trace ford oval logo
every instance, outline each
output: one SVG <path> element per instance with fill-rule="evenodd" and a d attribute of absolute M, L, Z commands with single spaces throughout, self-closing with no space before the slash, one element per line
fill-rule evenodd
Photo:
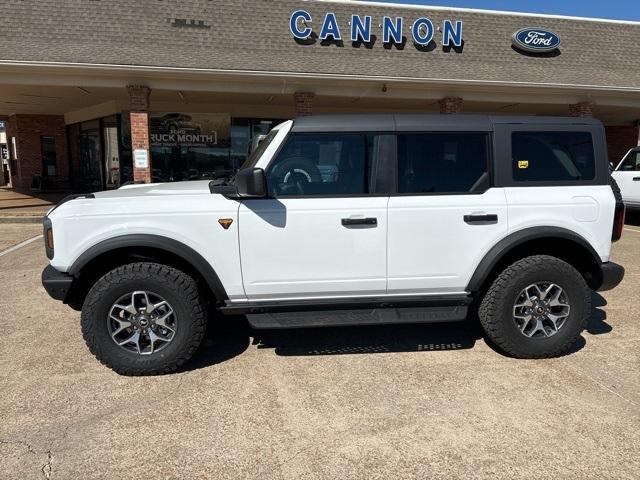
<path fill-rule="evenodd" d="M 547 29 L 528 27 L 515 32 L 512 38 L 514 46 L 522 50 L 529 52 L 541 53 L 550 52 L 558 48 L 561 42 L 559 36 L 555 33 Z"/>

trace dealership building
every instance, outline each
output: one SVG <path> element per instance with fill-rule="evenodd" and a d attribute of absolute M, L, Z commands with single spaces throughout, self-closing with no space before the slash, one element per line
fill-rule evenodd
<path fill-rule="evenodd" d="M 128 181 L 172 181 L 209 178 L 236 170 L 248 155 L 253 140 L 282 120 L 303 115 L 333 113 L 413 113 L 577 116 L 598 118 L 605 124 L 611 162 L 638 144 L 640 115 L 640 22 L 619 21 L 353 1 L 289 0 L 151 0 L 134 3 L 126 0 L 20 0 L 4 4 L 0 18 L 0 146 L 2 153 L 0 184 L 20 189 L 91 191 L 114 188 Z"/>

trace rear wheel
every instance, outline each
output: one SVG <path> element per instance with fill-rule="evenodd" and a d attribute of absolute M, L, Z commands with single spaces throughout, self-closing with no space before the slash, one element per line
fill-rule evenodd
<path fill-rule="evenodd" d="M 206 311 L 195 280 L 179 270 L 159 264 L 145 262 L 125 265 L 112 270 L 98 280 L 88 293 L 83 306 L 81 320 L 83 335 L 90 350 L 103 364 L 124 375 L 151 375 L 172 372 L 182 365 L 195 353 L 205 333 Z"/>
<path fill-rule="evenodd" d="M 588 320 L 591 309 L 591 292 L 580 273 L 569 264 L 555 257 L 538 255 L 522 259 L 507 267 L 495 280 L 485 295 L 479 307 L 479 318 L 489 340 L 500 349 L 512 356 L 520 358 L 543 358 L 559 356 L 568 352 L 578 339 Z"/>

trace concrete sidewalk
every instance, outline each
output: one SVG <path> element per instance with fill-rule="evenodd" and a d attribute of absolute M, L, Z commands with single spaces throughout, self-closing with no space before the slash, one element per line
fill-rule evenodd
<path fill-rule="evenodd" d="M 67 193 L 40 193 L 20 191 L 4 188 L 0 188 L 0 223 L 40 223 L 45 213 L 67 195 Z"/>

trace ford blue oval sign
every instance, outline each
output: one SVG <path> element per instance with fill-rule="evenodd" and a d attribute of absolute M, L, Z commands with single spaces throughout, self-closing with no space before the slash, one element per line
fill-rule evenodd
<path fill-rule="evenodd" d="M 528 52 L 539 53 L 551 52 L 559 47 L 561 42 L 559 36 L 555 33 L 549 30 L 541 28 L 536 28 L 528 27 L 515 32 L 512 38 L 515 47 Z"/>

